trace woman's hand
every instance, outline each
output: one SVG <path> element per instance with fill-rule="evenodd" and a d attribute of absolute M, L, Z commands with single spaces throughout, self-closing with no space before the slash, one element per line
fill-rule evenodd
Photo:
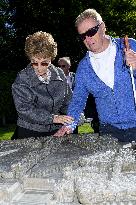
<path fill-rule="evenodd" d="M 62 137 L 66 134 L 68 134 L 72 133 L 72 129 L 64 125 L 65 126 L 63 126 L 52 136 L 58 137 Z"/>
<path fill-rule="evenodd" d="M 54 115 L 53 123 L 67 124 L 71 124 L 74 120 L 72 117 L 65 115 Z"/>

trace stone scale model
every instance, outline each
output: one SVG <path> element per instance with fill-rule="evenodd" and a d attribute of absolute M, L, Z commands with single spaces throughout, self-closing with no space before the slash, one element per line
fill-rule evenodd
<path fill-rule="evenodd" d="M 96 134 L 91 134 L 77 135 L 73 134 L 62 138 L 49 137 L 36 139 L 34 138 L 11 141 L 1 141 L 0 146 L 0 205 L 81 205 L 136 205 L 136 143 L 126 144 L 119 144 L 117 140 L 113 139 L 109 136 L 105 136 L 101 137 Z"/>

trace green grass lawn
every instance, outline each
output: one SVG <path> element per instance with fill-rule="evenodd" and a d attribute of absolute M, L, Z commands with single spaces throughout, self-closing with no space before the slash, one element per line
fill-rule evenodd
<path fill-rule="evenodd" d="M 0 127 L 0 140 L 10 140 L 12 135 L 13 135 L 15 129 L 15 125 L 9 125 L 5 127 Z M 84 123 L 84 124 L 78 127 L 78 133 L 82 134 L 85 133 L 93 133 L 93 129 L 91 127 L 89 123 Z"/>
<path fill-rule="evenodd" d="M 91 126 L 90 123 L 84 123 L 84 124 L 78 127 L 78 133 L 82 134 L 85 133 L 94 133 L 94 131 Z"/>
<path fill-rule="evenodd" d="M 4 127 L 0 127 L 0 140 L 10 140 L 12 135 L 13 135 L 15 129 L 15 125 L 8 125 Z"/>

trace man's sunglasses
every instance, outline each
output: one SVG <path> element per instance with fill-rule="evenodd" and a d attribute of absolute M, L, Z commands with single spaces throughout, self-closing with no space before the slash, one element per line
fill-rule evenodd
<path fill-rule="evenodd" d="M 99 29 L 99 28 L 101 24 L 100 22 L 99 24 L 91 28 L 84 33 L 80 34 L 79 35 L 80 38 L 84 41 L 86 38 L 86 36 L 91 37 L 95 35 Z"/>
<path fill-rule="evenodd" d="M 58 65 L 62 68 L 65 68 L 67 66 L 65 65 Z"/>

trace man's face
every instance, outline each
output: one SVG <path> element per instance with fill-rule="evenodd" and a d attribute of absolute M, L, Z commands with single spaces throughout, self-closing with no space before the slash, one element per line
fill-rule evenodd
<path fill-rule="evenodd" d="M 102 51 L 104 46 L 105 32 L 105 26 L 103 22 L 100 24 L 99 24 L 95 21 L 93 19 L 89 18 L 90 19 L 85 19 L 84 21 L 79 24 L 77 28 L 79 35 L 82 35 L 79 37 L 82 37 L 83 42 L 87 48 L 89 50 L 95 53 L 98 53 Z"/>
<path fill-rule="evenodd" d="M 58 64 L 61 69 L 63 70 L 65 75 L 67 76 L 69 73 L 70 65 L 68 65 L 65 61 L 61 60 L 60 60 Z"/>

